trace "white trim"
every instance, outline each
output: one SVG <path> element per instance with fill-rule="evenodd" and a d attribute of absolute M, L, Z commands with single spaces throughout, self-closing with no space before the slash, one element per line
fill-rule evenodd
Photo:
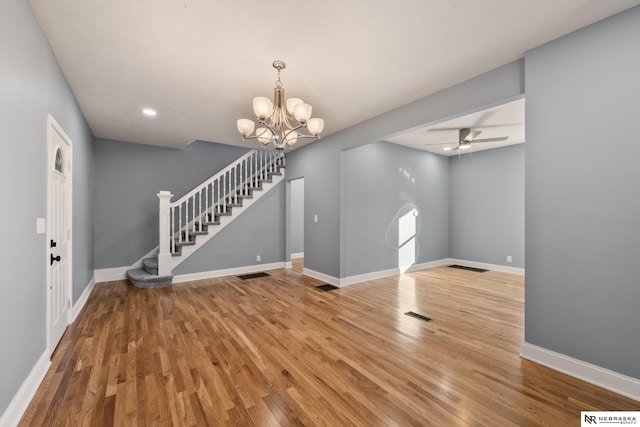
<path fill-rule="evenodd" d="M 301 252 L 297 253 L 291 253 L 290 258 L 293 259 L 304 258 L 304 252 Z"/>
<path fill-rule="evenodd" d="M 635 400 L 640 401 L 640 380 L 589 363 L 525 342 L 522 346 L 521 357 L 534 362 L 598 386 Z"/>
<path fill-rule="evenodd" d="M 254 273 L 257 272 L 282 268 L 285 268 L 285 262 L 274 262 L 276 263 L 260 264 L 225 269 L 175 275 L 173 279 L 173 284 L 191 281 L 199 280 L 244 274 Z"/>
<path fill-rule="evenodd" d="M 4 412 L 0 417 L 0 427 L 12 427 L 18 425 L 19 422 L 31 401 L 44 378 L 48 370 L 51 363 L 49 359 L 48 350 L 45 350 L 35 364 Z"/>
<path fill-rule="evenodd" d="M 374 272 L 366 273 L 347 277 L 339 279 L 339 286 L 342 287 L 362 282 L 385 278 L 403 274 L 397 266 L 396 268 Z M 442 259 L 418 264 L 415 264 L 408 268 L 405 272 L 412 272 L 441 266 L 450 264 L 450 259 L 446 258 Z"/>
<path fill-rule="evenodd" d="M 129 270 L 142 268 L 143 264 L 142 263 L 144 259 L 157 256 L 158 248 L 157 246 L 151 250 L 136 261 L 136 262 L 129 266 L 110 268 L 100 269 L 94 270 L 94 278 L 96 283 L 119 280 L 123 280 L 127 279 L 127 271 Z"/>
<path fill-rule="evenodd" d="M 303 270 L 303 275 L 305 275 L 313 278 L 327 283 L 336 286 L 340 286 L 339 279 L 335 277 L 319 272 L 312 270 L 308 268 L 304 267 Z"/>
<path fill-rule="evenodd" d="M 72 308 L 72 322 L 74 322 L 84 307 L 92 291 L 95 286 L 96 282 L 94 278 L 92 278 L 85 288 L 83 292 Z"/>
<path fill-rule="evenodd" d="M 496 264 L 492 264 L 472 261 L 450 258 L 448 260 L 450 264 L 455 264 L 469 267 L 478 268 L 501 272 L 514 274 L 521 275 L 525 276 L 525 269 L 523 268 L 512 267 Z"/>
<path fill-rule="evenodd" d="M 394 268 L 392 269 L 362 274 L 340 278 L 339 281 L 339 286 L 342 287 L 362 282 L 374 280 L 388 277 L 395 276 L 400 274 L 399 268 Z"/>
<path fill-rule="evenodd" d="M 101 269 L 94 270 L 94 278 L 97 283 L 111 281 L 119 280 L 123 280 L 127 278 L 126 272 L 134 267 L 126 266 L 128 267 L 121 267 Z"/>
<path fill-rule="evenodd" d="M 286 263 L 285 261 L 285 265 L 284 268 L 291 269 L 293 267 L 293 263 L 291 261 L 287 261 Z"/>

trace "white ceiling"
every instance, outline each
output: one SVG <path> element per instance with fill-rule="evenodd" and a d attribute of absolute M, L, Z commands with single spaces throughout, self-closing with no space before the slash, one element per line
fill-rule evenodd
<path fill-rule="evenodd" d="M 473 139 L 483 139 L 501 137 L 508 137 L 505 141 L 472 143 L 469 151 L 473 152 L 517 144 L 525 142 L 525 98 L 521 99 L 469 114 L 428 126 L 419 127 L 386 139 L 390 142 L 442 155 L 449 156 L 469 153 L 468 149 L 460 151 L 445 151 L 444 147 L 454 148 L 458 145 L 459 135 L 459 129 L 466 128 L 482 132 Z"/>
<path fill-rule="evenodd" d="M 288 96 L 300 97 L 313 106 L 313 116 L 325 118 L 325 136 L 468 79 L 522 57 L 527 50 L 640 3 L 640 0 L 330 0 L 311 2 L 288 0 L 267 1 L 157 0 L 29 0 L 95 137 L 166 146 L 181 147 L 197 139 L 243 146 L 236 128 L 236 118 L 252 118 L 251 99 L 255 96 L 271 96 L 277 74 L 270 64 L 278 58 L 288 64 L 281 77 Z M 140 114 L 143 107 L 155 108 L 159 114 L 152 119 Z"/>

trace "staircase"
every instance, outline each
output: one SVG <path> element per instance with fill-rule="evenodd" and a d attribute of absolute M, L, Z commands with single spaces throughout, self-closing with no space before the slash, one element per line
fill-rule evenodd
<path fill-rule="evenodd" d="M 258 150 L 252 150 L 195 188 L 177 201 L 171 202 L 172 193 L 162 190 L 158 195 L 160 200 L 159 219 L 159 244 L 157 257 L 143 259 L 142 268 L 127 271 L 127 276 L 133 285 L 140 288 L 158 288 L 171 285 L 173 277 L 172 271 L 240 215 L 284 178 L 285 154 Z"/>

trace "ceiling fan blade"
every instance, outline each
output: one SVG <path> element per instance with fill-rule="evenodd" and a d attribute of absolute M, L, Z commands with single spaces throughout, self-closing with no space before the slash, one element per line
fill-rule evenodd
<path fill-rule="evenodd" d="M 504 136 L 506 137 L 497 137 L 493 138 L 477 139 L 471 141 L 471 142 L 476 143 L 495 142 L 504 141 L 508 139 L 508 137 Z"/>
<path fill-rule="evenodd" d="M 433 143 L 426 143 L 423 145 L 447 145 L 458 144 L 458 142 L 456 141 L 451 141 L 451 142 Z"/>
<path fill-rule="evenodd" d="M 468 135 L 464 138 L 464 141 L 469 142 L 475 141 L 477 136 L 478 136 L 483 132 L 481 131 L 475 130 L 471 130 Z"/>

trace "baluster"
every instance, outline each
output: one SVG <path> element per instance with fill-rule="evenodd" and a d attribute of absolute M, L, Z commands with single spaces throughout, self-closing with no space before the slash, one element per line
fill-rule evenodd
<path fill-rule="evenodd" d="M 238 202 L 238 179 L 237 172 L 238 174 L 238 169 L 237 165 L 235 166 L 234 167 L 234 188 L 233 192 L 236 205 Z"/>
<path fill-rule="evenodd" d="M 182 243 L 183 241 L 183 235 L 181 230 L 182 226 L 182 202 L 178 207 L 179 214 L 178 219 L 178 226 L 179 238 L 179 242 Z"/>
<path fill-rule="evenodd" d="M 174 234 L 175 224 L 175 208 L 171 208 L 170 211 L 170 224 L 171 222 L 170 229 L 170 253 L 175 253 L 175 238 Z"/>
<path fill-rule="evenodd" d="M 227 181 L 226 176 L 226 171 L 222 176 L 222 196 L 223 210 L 226 214 L 227 211 L 226 200 L 226 185 Z"/>
<path fill-rule="evenodd" d="M 201 232 L 202 230 L 202 224 L 203 220 L 202 209 L 202 200 L 203 196 L 202 196 L 204 189 L 201 189 L 198 193 L 198 202 L 199 200 L 198 209 L 198 224 L 199 222 L 198 231 Z"/>
<path fill-rule="evenodd" d="M 205 218 L 208 222 L 209 202 L 209 184 L 208 182 L 205 188 Z"/>
<path fill-rule="evenodd" d="M 188 201 L 187 199 L 184 203 L 185 207 L 185 211 L 184 234 L 184 238 L 187 242 L 190 240 L 189 235 L 190 237 L 189 224 L 189 206 Z"/>

